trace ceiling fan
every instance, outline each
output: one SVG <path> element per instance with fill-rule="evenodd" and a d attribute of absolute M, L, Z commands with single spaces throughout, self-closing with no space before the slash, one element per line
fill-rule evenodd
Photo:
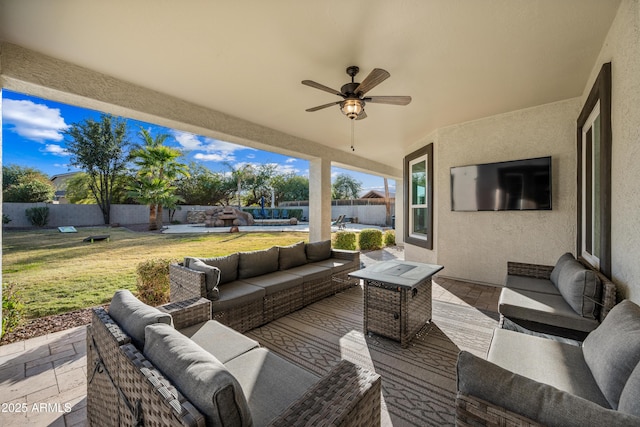
<path fill-rule="evenodd" d="M 351 82 L 342 86 L 340 91 L 328 87 L 310 80 L 302 80 L 302 84 L 334 94 L 343 98 L 343 100 L 330 103 L 307 109 L 306 112 L 313 112 L 339 104 L 342 112 L 350 119 L 361 120 L 367 117 L 364 107 L 367 102 L 374 103 L 397 105 L 408 105 L 411 101 L 411 96 L 373 96 L 365 97 L 364 95 L 376 86 L 385 80 L 390 77 L 390 73 L 385 70 L 377 68 L 373 69 L 369 75 L 360 83 L 354 81 L 355 76 L 359 73 L 359 67 L 355 66 L 350 66 L 346 69 L 346 73 L 351 77 Z"/>

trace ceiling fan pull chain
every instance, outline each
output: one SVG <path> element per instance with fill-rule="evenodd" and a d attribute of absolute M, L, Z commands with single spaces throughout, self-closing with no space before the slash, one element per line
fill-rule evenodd
<path fill-rule="evenodd" d="M 355 120 L 353 119 L 350 120 L 351 124 L 351 147 L 352 151 L 355 151 L 355 131 L 354 133 Z"/>

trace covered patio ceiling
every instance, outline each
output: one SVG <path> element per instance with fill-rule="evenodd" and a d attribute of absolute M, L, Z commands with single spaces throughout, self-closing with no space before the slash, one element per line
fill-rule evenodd
<path fill-rule="evenodd" d="M 388 70 L 392 76 L 367 95 L 410 95 L 414 100 L 407 106 L 366 104 L 367 119 L 355 122 L 356 156 L 398 169 L 405 151 L 438 128 L 501 113 L 580 96 L 620 2 L 616 0 L 404 0 L 390 1 L 366 0 L 309 2 L 288 0 L 264 1 L 172 1 L 1 0 L 0 5 L 0 40 L 16 45 L 305 140 L 350 153 L 350 122 L 336 106 L 311 113 L 304 109 L 339 100 L 337 96 L 300 84 L 305 78 L 339 90 L 349 79 L 344 69 L 355 64 L 362 70 L 355 81 L 361 81 L 374 67 Z"/>

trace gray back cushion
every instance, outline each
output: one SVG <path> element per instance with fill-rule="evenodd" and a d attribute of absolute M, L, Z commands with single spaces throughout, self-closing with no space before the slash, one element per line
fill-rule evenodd
<path fill-rule="evenodd" d="M 205 258 L 200 258 L 205 264 L 216 267 L 220 270 L 220 277 L 219 284 L 229 283 L 238 279 L 238 268 L 239 254 L 235 253 L 225 256 Z"/>
<path fill-rule="evenodd" d="M 206 288 L 207 298 L 213 301 L 219 299 L 219 291 L 218 286 L 220 279 L 220 270 L 216 267 L 205 264 L 202 260 L 198 259 L 190 261 L 190 268 L 197 271 L 201 271 L 205 273 L 205 282 Z"/>
<path fill-rule="evenodd" d="M 306 264 L 307 262 L 307 258 L 305 250 L 305 245 L 302 241 L 293 245 L 287 246 L 279 246 L 279 269 L 284 270 Z"/>
<path fill-rule="evenodd" d="M 621 393 L 631 374 L 640 361 L 640 307 L 629 300 L 624 300 L 612 309 L 599 327 L 589 334 L 583 344 L 583 352 L 585 360 L 590 369 L 593 376 L 605 397 L 613 409 L 617 409 Z"/>
<path fill-rule="evenodd" d="M 133 343 L 138 349 L 142 349 L 144 345 L 145 335 L 145 327 L 150 324 L 161 323 L 172 325 L 172 319 L 170 314 L 162 312 L 156 308 L 148 305 L 139 300 L 128 290 L 118 290 L 113 297 L 109 309 L 109 314 L 131 338 Z"/>
<path fill-rule="evenodd" d="M 247 402 L 239 384 L 220 361 L 194 342 L 174 329 L 163 325 L 152 325 L 146 328 L 146 339 L 143 353 L 145 357 L 167 377 L 184 396 L 202 412 L 207 421 L 207 425 L 226 426 L 242 426 L 251 425 L 251 417 Z"/>
<path fill-rule="evenodd" d="M 248 252 L 243 252 L 239 253 L 238 272 L 238 279 L 254 277 L 273 272 L 278 269 L 278 260 L 279 254 L 278 247 L 273 247 L 268 249 Z"/>
<path fill-rule="evenodd" d="M 640 417 L 640 362 L 633 371 L 628 380 L 621 394 L 619 404 L 618 410 L 627 413 Z"/>
<path fill-rule="evenodd" d="M 560 257 L 556 263 L 550 275 L 550 281 L 558 288 L 558 281 L 560 272 L 567 261 L 575 260 L 574 256 L 570 253 L 567 252 Z"/>
<path fill-rule="evenodd" d="M 307 243 L 305 247 L 306 253 L 307 258 L 309 262 L 321 261 L 330 258 L 331 254 L 331 241 L 329 240 L 319 242 Z"/>
<path fill-rule="evenodd" d="M 594 301 L 600 301 L 601 297 L 602 287 L 600 280 L 594 271 L 588 269 L 576 260 L 567 260 L 564 264 L 560 272 L 558 280 L 558 289 L 565 300 L 573 309 L 577 313 L 586 318 L 595 319 L 598 313 L 598 306 Z"/>

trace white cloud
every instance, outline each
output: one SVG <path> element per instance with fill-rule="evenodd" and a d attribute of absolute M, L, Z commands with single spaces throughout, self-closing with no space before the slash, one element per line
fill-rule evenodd
<path fill-rule="evenodd" d="M 42 152 L 52 154 L 58 156 L 69 156 L 70 154 L 67 150 L 59 145 L 55 144 L 46 144 L 44 148 L 40 150 Z"/>
<path fill-rule="evenodd" d="M 209 161 L 224 162 L 222 161 L 230 162 L 235 160 L 234 156 L 227 153 L 197 153 L 194 155 L 194 159 L 204 161 Z"/>
<path fill-rule="evenodd" d="M 50 108 L 45 105 L 26 100 L 18 100 L 4 99 L 3 102 L 2 112 L 3 122 L 7 124 L 10 131 L 14 132 L 23 137 L 38 142 L 43 143 L 48 140 L 55 141 L 62 141 L 64 137 L 63 132 L 69 127 L 65 122 L 58 109 Z"/>
<path fill-rule="evenodd" d="M 230 162 L 235 161 L 235 152 L 241 150 L 253 150 L 253 149 L 211 138 L 203 137 L 186 132 L 174 130 L 173 135 L 176 140 L 184 150 L 195 152 L 194 159 L 203 161 Z"/>
<path fill-rule="evenodd" d="M 295 158 L 287 158 L 285 161 L 285 163 L 292 163 L 297 161 L 299 159 Z"/>

